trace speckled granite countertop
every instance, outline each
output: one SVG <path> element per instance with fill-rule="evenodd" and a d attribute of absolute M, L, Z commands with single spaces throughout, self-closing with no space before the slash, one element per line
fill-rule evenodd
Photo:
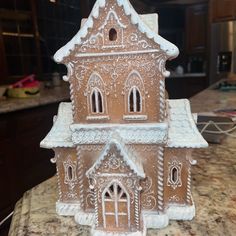
<path fill-rule="evenodd" d="M 69 84 L 64 82 L 62 82 L 61 86 L 56 87 L 52 88 L 44 88 L 43 83 L 40 89 L 40 95 L 39 97 L 25 98 L 8 98 L 4 100 L 0 100 L 0 114 L 3 113 L 13 112 L 14 111 L 26 109 L 35 107 L 45 105 L 62 101 L 65 101 L 70 99 L 69 92 Z"/>
<path fill-rule="evenodd" d="M 236 140 L 231 137 L 227 137 L 221 145 L 210 145 L 208 149 L 194 151 L 194 158 L 198 161 L 197 165 L 193 167 L 193 197 L 195 201 L 196 209 L 196 217 L 191 221 L 171 221 L 169 226 L 163 229 L 157 230 L 148 230 L 147 236 L 205 236 L 209 235 L 214 236 L 236 236 Z M 57 197 L 57 191 L 56 178 L 54 177 L 25 193 L 23 197 L 16 205 L 9 235 L 12 236 L 34 235 L 83 236 L 89 235 L 89 228 L 80 226 L 75 224 L 73 217 L 66 217 L 58 216 L 55 211 L 55 204 Z M 193 112 L 210 111 L 221 108 L 232 107 L 236 107 L 236 92 L 220 92 L 213 90 L 205 90 L 191 99 L 192 107 Z"/>

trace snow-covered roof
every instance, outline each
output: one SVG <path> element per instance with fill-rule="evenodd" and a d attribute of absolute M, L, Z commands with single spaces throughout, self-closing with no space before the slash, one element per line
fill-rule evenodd
<path fill-rule="evenodd" d="M 67 103 L 63 102 L 59 105 L 58 113 L 54 120 L 54 123 L 52 128 L 45 138 L 41 141 L 40 146 L 41 147 L 51 149 L 51 148 L 62 147 L 72 147 L 74 146 L 72 141 L 71 138 L 72 132 L 71 134 L 70 125 L 71 125 L 73 121 L 72 114 L 72 107 L 71 103 Z"/>
<path fill-rule="evenodd" d="M 142 178 L 145 178 L 145 174 L 143 168 L 143 166 L 141 162 L 141 158 L 137 158 L 134 153 L 128 150 L 123 143 L 120 138 L 116 139 L 117 138 L 112 138 L 109 143 L 105 146 L 104 150 L 99 157 L 95 162 L 91 168 L 86 172 L 86 174 L 88 177 L 92 174 L 95 173 L 96 170 L 98 170 L 106 156 L 109 152 L 113 144 L 114 145 L 115 145 L 126 164 L 130 167 L 132 171 Z"/>
<path fill-rule="evenodd" d="M 180 99 L 176 100 L 167 100 L 167 109 L 169 120 L 168 138 L 167 145 L 168 147 L 181 148 L 200 148 L 207 147 L 209 143 L 207 143 L 199 132 L 196 126 L 193 115 L 192 115 L 189 101 L 186 99 Z"/>
<path fill-rule="evenodd" d="M 156 31 L 151 30 L 149 26 L 147 26 L 134 9 L 130 3 L 129 0 L 116 0 L 118 5 L 122 7 L 123 7 L 124 11 L 126 15 L 131 17 L 131 23 L 138 26 L 138 29 L 143 33 L 149 38 L 154 40 L 154 42 L 158 44 L 162 50 L 166 52 L 167 56 L 170 58 L 174 58 L 178 56 L 179 52 L 178 48 L 173 44 L 163 38 L 155 32 Z M 75 45 L 78 45 L 82 43 L 82 38 L 86 37 L 88 33 L 88 30 L 93 27 L 94 23 L 94 18 L 96 19 L 99 17 L 100 9 L 105 7 L 106 3 L 109 0 L 97 0 L 88 18 L 76 35 L 64 46 L 57 51 L 54 56 L 54 60 L 57 62 L 61 62 L 62 61 L 64 57 L 68 56 L 73 49 L 74 49 Z"/>
<path fill-rule="evenodd" d="M 72 131 L 72 139 L 75 144 L 104 144 L 108 143 L 114 134 L 117 133 L 121 137 L 125 144 L 130 144 L 134 143 L 139 144 L 161 144 L 166 142 L 167 136 L 167 123 L 144 123 L 142 124 L 138 123 L 135 124 L 73 124 L 70 126 Z"/>

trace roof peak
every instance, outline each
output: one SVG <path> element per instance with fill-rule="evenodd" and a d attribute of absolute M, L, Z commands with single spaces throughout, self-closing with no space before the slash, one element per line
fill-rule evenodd
<path fill-rule="evenodd" d="M 123 7 L 125 14 L 131 18 L 131 23 L 138 26 L 139 31 L 143 33 L 150 39 L 154 40 L 166 54 L 169 59 L 174 58 L 178 56 L 179 52 L 178 48 L 173 44 L 163 38 L 156 32 L 150 29 L 150 28 L 141 18 L 130 3 L 129 0 L 113 0 L 119 7 Z M 64 57 L 68 56 L 73 49 L 74 49 L 75 45 L 82 43 L 82 38 L 85 38 L 88 33 L 88 30 L 93 27 L 94 23 L 94 19 L 98 19 L 100 12 L 100 8 L 104 8 L 109 1 L 110 0 L 97 0 L 95 3 L 93 8 L 88 18 L 76 35 L 64 46 L 57 51 L 54 56 L 54 60 L 59 63 L 63 61 Z"/>

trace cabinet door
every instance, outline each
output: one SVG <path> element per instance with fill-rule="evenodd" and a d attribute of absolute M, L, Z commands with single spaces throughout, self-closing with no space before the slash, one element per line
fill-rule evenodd
<path fill-rule="evenodd" d="M 6 140 L 1 140 L 0 143 L 0 193 L 0 221 L 9 214 L 9 208 L 12 207 L 12 192 L 14 191 L 11 184 L 12 182 L 12 175 L 14 175 L 14 170 L 11 166 L 9 158 L 10 156 L 14 155 L 14 151 L 8 148 L 10 145 L 10 141 Z"/>
<path fill-rule="evenodd" d="M 213 22 L 228 20 L 234 19 L 236 15 L 236 1 L 234 0 L 211 0 L 211 3 L 210 8 L 212 12 L 211 13 L 211 17 Z"/>
<path fill-rule="evenodd" d="M 187 34 L 187 52 L 190 53 L 201 52 L 205 52 L 206 48 L 206 42 L 207 22 L 207 5 L 203 4 L 205 5 L 199 5 L 188 7 L 187 12 L 186 26 Z"/>

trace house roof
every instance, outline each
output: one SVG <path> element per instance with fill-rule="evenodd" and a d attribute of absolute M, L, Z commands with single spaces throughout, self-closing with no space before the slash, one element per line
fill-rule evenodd
<path fill-rule="evenodd" d="M 167 100 L 167 109 L 169 120 L 168 138 L 167 145 L 168 147 L 181 148 L 200 148 L 207 147 L 209 143 L 207 143 L 199 132 L 194 121 L 194 118 L 191 112 L 190 104 L 188 100 L 186 99 L 179 99 L 177 100 Z"/>
<path fill-rule="evenodd" d="M 173 44 L 163 38 L 159 35 L 155 31 L 151 30 L 149 26 L 147 26 L 134 9 L 130 3 L 129 0 L 116 0 L 117 4 L 123 8 L 126 15 L 131 17 L 131 23 L 138 26 L 139 31 L 143 33 L 149 38 L 159 45 L 162 50 L 166 52 L 168 58 L 174 58 L 178 56 L 179 52 L 178 48 Z M 88 18 L 76 35 L 64 46 L 57 51 L 54 56 L 54 60 L 57 62 L 62 62 L 63 58 L 69 55 L 71 51 L 73 51 L 75 45 L 78 45 L 82 43 L 82 38 L 86 37 L 88 33 L 88 30 L 93 27 L 94 23 L 94 18 L 96 19 L 99 17 L 100 9 L 105 7 L 106 3 L 109 0 L 97 0 Z"/>
<path fill-rule="evenodd" d="M 120 154 L 125 162 L 135 174 L 136 173 L 139 177 L 144 178 L 145 178 L 145 174 L 143 168 L 143 166 L 141 162 L 141 158 L 137 158 L 133 152 L 132 152 L 128 149 L 120 138 L 121 137 L 117 138 L 112 138 L 109 143 L 105 146 L 104 150 L 99 157 L 95 162 L 91 168 L 86 172 L 86 174 L 88 177 L 95 173 L 96 170 L 98 170 L 106 156 L 109 152 L 113 144 L 114 145 L 115 145 L 118 150 L 119 152 L 120 150 Z"/>
<path fill-rule="evenodd" d="M 70 125 L 72 132 L 72 141 L 76 144 L 105 144 L 109 142 L 113 135 L 115 133 L 119 134 L 125 144 L 130 144 L 134 143 L 139 144 L 162 144 L 166 142 L 167 138 L 167 130 L 168 128 L 166 123 L 140 123 L 132 124 L 74 124 Z"/>
<path fill-rule="evenodd" d="M 73 147 L 74 145 L 72 141 L 71 136 L 72 134 L 70 129 L 70 125 L 73 121 L 72 114 L 72 108 L 71 103 L 67 103 L 61 102 L 63 103 L 60 103 L 57 116 L 54 117 L 54 123 L 52 128 L 45 138 L 41 141 L 40 146 L 41 147 L 51 149 L 51 148 L 62 147 Z"/>

